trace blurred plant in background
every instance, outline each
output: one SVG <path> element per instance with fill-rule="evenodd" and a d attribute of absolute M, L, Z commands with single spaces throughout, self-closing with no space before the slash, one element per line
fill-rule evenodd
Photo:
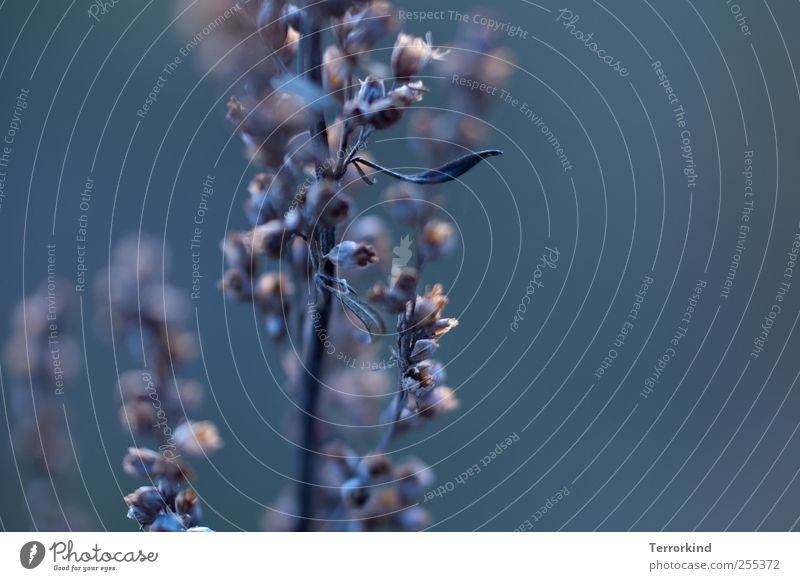
<path fill-rule="evenodd" d="M 98 326 L 115 340 L 126 344 L 133 358 L 141 363 L 141 369 L 120 373 L 117 386 L 121 401 L 120 417 L 123 428 L 134 443 L 123 460 L 124 472 L 148 482 L 124 498 L 129 507 L 128 516 L 148 531 L 203 531 L 208 529 L 198 526 L 202 514 L 197 492 L 190 486 L 191 470 L 183 459 L 187 456 L 204 457 L 220 448 L 222 441 L 214 424 L 207 421 L 191 421 L 188 414 L 201 403 L 203 388 L 197 382 L 179 377 L 177 371 L 195 357 L 194 336 L 184 325 L 189 312 L 184 295 L 164 279 L 163 273 L 169 271 L 169 256 L 165 255 L 160 241 L 150 237 L 129 237 L 119 243 L 107 270 L 98 274 L 95 283 L 97 299 L 106 306 L 98 315 Z M 141 440 L 152 442 L 152 449 L 138 445 Z"/>
<path fill-rule="evenodd" d="M 49 274 L 47 283 L 18 305 L 12 318 L 12 331 L 4 351 L 5 368 L 11 378 L 8 397 L 3 400 L 10 402 L 10 416 L 14 419 L 12 440 L 19 479 L 24 488 L 24 494 L 33 529 L 48 531 L 90 530 L 96 527 L 87 511 L 63 501 L 64 491 L 74 474 L 76 453 L 63 402 L 67 381 L 75 376 L 80 368 L 81 353 L 74 339 L 65 334 L 65 325 L 72 307 L 61 290 L 70 286 L 63 280 Z"/>

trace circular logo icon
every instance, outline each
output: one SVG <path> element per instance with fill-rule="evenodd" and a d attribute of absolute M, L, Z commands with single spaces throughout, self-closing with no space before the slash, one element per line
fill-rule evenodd
<path fill-rule="evenodd" d="M 33 569 L 40 565 L 45 556 L 45 548 L 43 544 L 37 541 L 30 541 L 23 545 L 20 551 L 20 561 L 23 567 L 27 569 Z"/>

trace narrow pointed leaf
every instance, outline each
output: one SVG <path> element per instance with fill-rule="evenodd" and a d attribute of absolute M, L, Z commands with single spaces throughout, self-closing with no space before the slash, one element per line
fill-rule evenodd
<path fill-rule="evenodd" d="M 371 338 L 375 335 L 381 335 L 385 333 L 386 329 L 383 321 L 379 314 L 372 307 L 355 296 L 351 294 L 342 293 L 337 295 L 342 304 L 361 321 Z"/>
<path fill-rule="evenodd" d="M 363 169 L 358 163 L 352 163 L 358 172 L 362 180 L 369 185 L 373 185 L 376 183 L 373 179 L 368 177 L 365 173 Z"/>
<path fill-rule="evenodd" d="M 471 169 L 484 159 L 503 154 L 501 150 L 485 150 L 466 155 L 451 161 L 439 167 L 416 174 L 403 174 L 389 169 L 369 160 L 356 156 L 352 161 L 358 169 L 358 164 L 362 164 L 399 180 L 425 185 L 430 184 L 441 184 L 456 179 Z"/>
<path fill-rule="evenodd" d="M 319 275 L 317 275 L 317 285 L 327 290 L 337 298 L 345 308 L 359 319 L 372 339 L 374 335 L 383 334 L 386 332 L 386 327 L 381 317 L 374 308 L 365 302 L 359 299 L 357 294 L 344 279 L 330 279 L 331 284 Z"/>

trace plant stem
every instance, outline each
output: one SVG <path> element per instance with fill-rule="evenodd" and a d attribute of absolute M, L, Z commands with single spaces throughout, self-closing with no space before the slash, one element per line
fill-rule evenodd
<path fill-rule="evenodd" d="M 318 406 L 320 396 L 324 349 L 323 338 L 327 336 L 332 307 L 332 297 L 326 289 L 319 289 L 317 306 L 319 317 L 316 322 L 312 320 L 310 310 L 306 314 L 303 362 L 301 373 L 301 417 L 302 427 L 298 491 L 298 514 L 297 531 L 310 531 L 314 511 L 315 456 L 319 453 Z M 322 87 L 322 64 L 321 35 L 318 23 L 304 19 L 299 55 L 304 76 L 318 86 Z M 327 129 L 323 112 L 319 112 L 312 118 L 309 129 L 311 142 L 315 144 L 323 158 L 329 155 Z M 331 229 L 321 229 L 310 243 L 318 243 L 323 256 L 335 245 L 335 232 Z M 323 273 L 334 276 L 333 265 L 328 261 L 323 261 Z M 317 180 L 323 177 L 318 165 Z"/>
<path fill-rule="evenodd" d="M 319 447 L 318 438 L 318 409 L 324 353 L 324 339 L 327 335 L 332 309 L 332 297 L 329 291 L 320 288 L 317 309 L 319 317 L 316 321 L 312 321 L 310 309 L 306 317 L 306 335 L 304 341 L 305 348 L 303 357 L 301 406 L 302 434 L 298 499 L 299 512 L 298 531 L 309 531 L 314 512 L 313 498 L 315 475 L 315 462 Z M 320 231 L 320 242 L 323 252 L 327 254 L 333 246 L 334 235 L 332 230 Z M 326 275 L 333 276 L 334 272 L 332 263 L 325 261 L 323 270 Z"/>

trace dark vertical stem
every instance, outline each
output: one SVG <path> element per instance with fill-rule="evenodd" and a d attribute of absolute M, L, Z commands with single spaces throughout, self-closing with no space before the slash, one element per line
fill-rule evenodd
<path fill-rule="evenodd" d="M 319 452 L 318 407 L 320 397 L 323 360 L 325 352 L 323 338 L 327 336 L 332 306 L 332 297 L 327 290 L 319 289 L 317 306 L 319 317 L 315 323 L 307 312 L 306 318 L 303 363 L 301 374 L 301 419 L 302 425 L 298 490 L 298 502 L 299 516 L 296 529 L 301 532 L 310 530 L 314 512 L 314 493 L 316 456 Z M 318 23 L 305 20 L 301 34 L 299 55 L 304 76 L 318 86 L 322 87 L 322 64 L 321 35 Z M 322 111 L 313 116 L 310 126 L 310 138 L 321 157 L 325 158 L 329 154 L 326 122 Z M 311 244 L 318 244 L 322 255 L 329 253 L 335 242 L 335 232 L 331 229 L 319 229 L 312 239 Z M 334 276 L 333 265 L 328 261 L 323 261 L 323 272 L 330 276 Z M 317 167 L 317 178 L 322 179 L 321 167 Z"/>
<path fill-rule="evenodd" d="M 322 34 L 317 23 L 312 22 L 305 25 L 307 29 L 305 33 L 301 38 L 301 53 L 304 48 L 304 76 L 311 82 L 321 88 L 322 84 Z M 329 150 L 326 121 L 322 111 L 312 112 L 312 118 L 310 126 L 310 139 L 318 154 L 324 157 L 328 156 Z"/>

